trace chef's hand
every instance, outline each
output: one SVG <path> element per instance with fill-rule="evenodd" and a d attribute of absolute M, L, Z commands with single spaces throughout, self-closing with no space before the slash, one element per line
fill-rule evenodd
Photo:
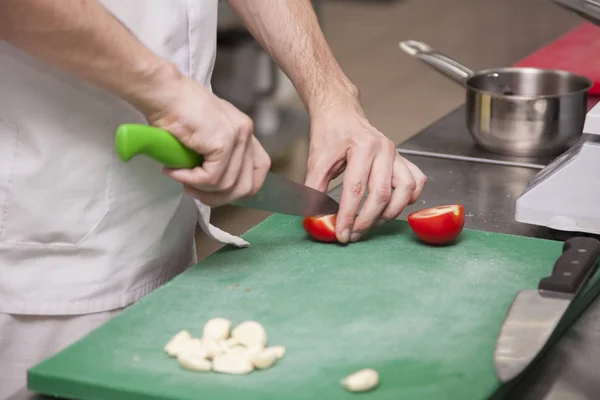
<path fill-rule="evenodd" d="M 151 90 L 145 95 L 147 100 L 139 107 L 152 125 L 169 131 L 187 147 L 204 156 L 203 166 L 190 169 L 165 170 L 166 175 L 182 183 L 188 193 L 209 206 L 221 205 L 255 194 L 263 184 L 271 164 L 269 156 L 253 134 L 253 123 L 251 119 L 228 102 L 219 98 L 203 86 L 186 77 L 180 76 L 159 89 Z"/>
<path fill-rule="evenodd" d="M 337 218 L 336 235 L 339 241 L 343 243 L 358 241 L 365 232 L 378 221 L 389 221 L 398 217 L 406 206 L 415 202 L 420 195 L 426 182 L 426 176 L 412 163 L 402 157 L 396 152 L 394 144 L 383 134 L 371 125 L 358 104 L 340 109 L 328 108 L 321 114 L 311 116 L 311 139 L 306 184 L 323 192 L 327 190 L 329 182 L 345 171 L 340 208 Z M 358 217 L 357 212 L 366 190 L 368 195 Z"/>

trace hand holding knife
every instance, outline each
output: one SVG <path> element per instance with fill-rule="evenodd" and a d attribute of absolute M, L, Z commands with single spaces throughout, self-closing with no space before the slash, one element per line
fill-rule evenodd
<path fill-rule="evenodd" d="M 326 194 L 301 184 L 292 181 L 273 173 L 269 172 L 263 186 L 256 195 L 236 201 L 233 204 L 243 207 L 277 213 L 301 216 L 309 216 L 333 214 L 338 213 L 339 205 L 336 201 Z M 201 155 L 186 147 L 169 132 L 159 128 L 141 124 L 123 124 L 118 127 L 115 138 L 115 147 L 121 160 L 128 161 L 137 155 L 143 154 L 155 160 L 172 169 L 183 168 L 193 168 L 202 165 L 204 159 Z"/>

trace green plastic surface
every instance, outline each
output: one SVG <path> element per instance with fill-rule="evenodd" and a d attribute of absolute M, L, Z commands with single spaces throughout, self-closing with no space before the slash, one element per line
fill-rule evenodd
<path fill-rule="evenodd" d="M 115 137 L 115 144 L 116 150 L 121 160 L 128 161 L 135 156 L 139 154 L 144 154 L 148 156 L 170 168 L 192 168 L 201 165 L 203 161 L 202 156 L 186 147 L 180 142 L 168 131 L 158 128 L 141 124 L 122 124 L 117 130 Z"/>
<path fill-rule="evenodd" d="M 353 399 L 485 399 L 506 389 L 496 379 L 493 360 L 495 342 L 506 313 L 517 291 L 536 288 L 539 280 L 550 273 L 562 247 L 561 242 L 466 230 L 454 246 L 433 248 L 417 242 L 405 221 L 396 221 L 378 229 L 364 241 L 347 246 L 316 243 L 307 238 L 297 217 L 274 215 L 243 236 L 253 245 L 246 249 L 224 248 L 154 292 L 78 342 L 29 371 L 29 388 L 40 393 L 80 399 Z M 227 317 L 236 324 L 251 319 L 259 321 L 266 327 L 270 344 L 286 346 L 286 357 L 270 369 L 243 376 L 185 371 L 163 352 L 164 345 L 178 330 L 187 329 L 195 336 L 200 336 L 204 322 L 211 317 Z M 380 372 L 380 386 L 374 391 L 358 395 L 346 392 L 339 381 L 352 372 L 367 366 Z M 599 292 L 597 273 L 580 299 L 576 300 L 561 326 L 566 327 Z"/>

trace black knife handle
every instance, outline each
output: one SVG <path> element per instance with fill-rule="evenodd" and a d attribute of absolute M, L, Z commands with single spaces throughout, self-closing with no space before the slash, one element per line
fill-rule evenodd
<path fill-rule="evenodd" d="M 566 241 L 563 246 L 563 252 L 556 262 L 553 269 L 551 276 L 543 278 L 539 283 L 538 290 L 558 292 L 574 295 L 578 293 L 579 289 L 584 285 L 594 270 L 600 256 L 600 242 L 596 239 L 588 237 L 575 237 Z"/>

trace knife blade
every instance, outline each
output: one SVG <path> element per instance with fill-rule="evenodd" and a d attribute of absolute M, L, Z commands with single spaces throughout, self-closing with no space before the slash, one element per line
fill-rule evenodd
<path fill-rule="evenodd" d="M 531 363 L 544 347 L 573 300 L 597 268 L 600 251 L 600 241 L 587 237 L 575 237 L 566 241 L 563 246 L 563 252 L 556 262 L 551 275 L 540 280 L 537 290 L 528 290 L 518 292 L 509 309 L 497 339 L 494 357 L 495 368 L 498 378 L 503 382 L 510 381 L 522 372 Z"/>
<path fill-rule="evenodd" d="M 339 204 L 327 194 L 290 180 L 276 174 L 269 172 L 263 185 L 256 195 L 242 199 L 232 203 L 241 207 L 261 210 L 269 212 L 301 216 L 312 216 L 334 214 L 339 211 Z M 121 160 L 128 161 L 137 155 L 143 154 L 157 161 L 170 168 L 193 168 L 203 163 L 203 156 L 186 147 L 180 142 L 168 131 L 147 125 L 139 124 L 123 124 L 118 127 L 115 137 L 115 148 Z"/>

